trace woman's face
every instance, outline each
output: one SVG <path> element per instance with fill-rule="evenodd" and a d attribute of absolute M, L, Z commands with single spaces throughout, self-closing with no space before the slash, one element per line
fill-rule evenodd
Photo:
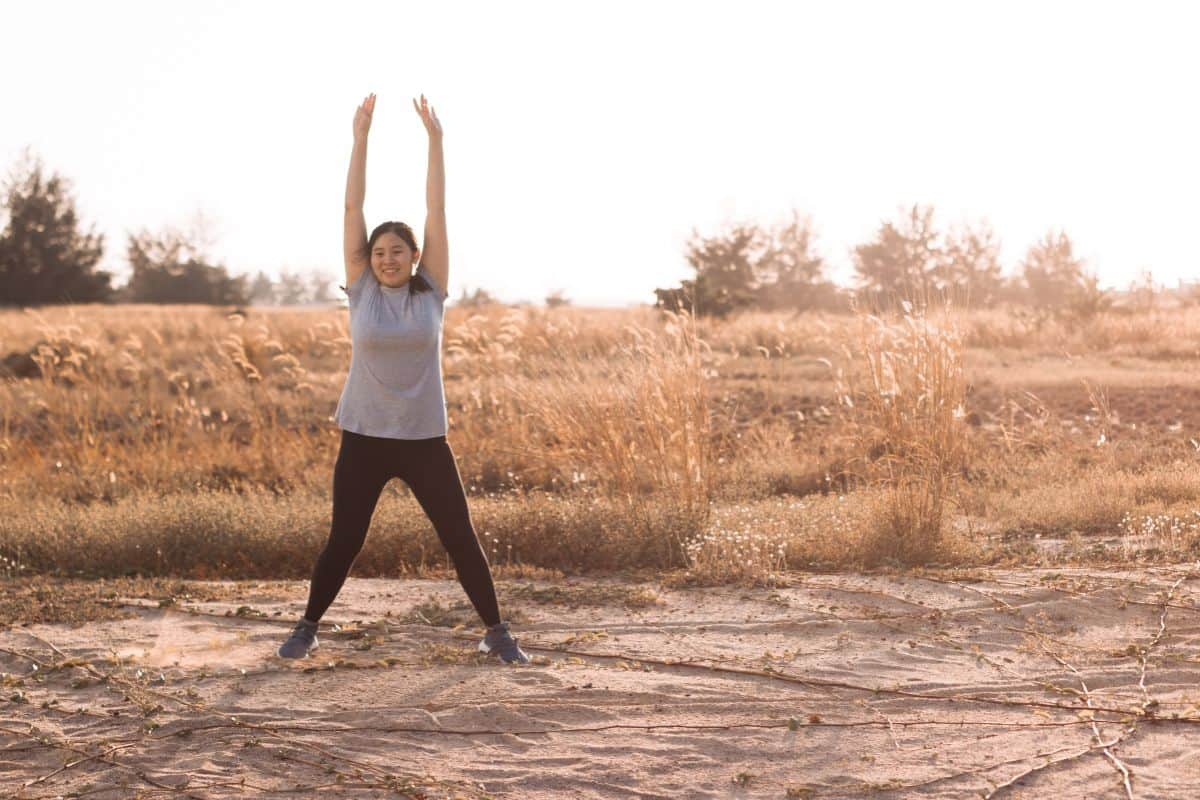
<path fill-rule="evenodd" d="M 377 238 L 371 252 L 371 267 L 378 281 L 383 285 L 393 288 L 405 286 L 413 273 L 415 261 L 420 251 L 411 249 L 401 236 L 389 231 L 382 234 Z"/>

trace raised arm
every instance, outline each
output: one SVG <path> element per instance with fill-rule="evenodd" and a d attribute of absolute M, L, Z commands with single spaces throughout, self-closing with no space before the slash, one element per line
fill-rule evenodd
<path fill-rule="evenodd" d="M 351 287 L 359 277 L 363 269 L 369 268 L 369 256 L 366 252 L 367 238 L 364 214 L 366 157 L 368 132 L 375 103 L 375 94 L 368 96 L 356 111 L 353 127 L 354 139 L 346 188 L 344 226 L 344 248 L 347 288 Z"/>
<path fill-rule="evenodd" d="M 414 98 L 413 103 L 429 135 L 426 199 L 427 210 L 420 261 L 443 291 L 448 293 L 448 244 L 445 211 L 445 180 L 441 125 L 432 106 L 428 105 L 426 98 L 422 94 L 420 104 Z"/>

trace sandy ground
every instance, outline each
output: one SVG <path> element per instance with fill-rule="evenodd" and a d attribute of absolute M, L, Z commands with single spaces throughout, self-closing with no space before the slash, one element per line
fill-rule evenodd
<path fill-rule="evenodd" d="M 308 660 L 286 661 L 273 654 L 303 609 L 306 582 L 219 584 L 228 600 L 115 598 L 126 617 L 70 625 L 16 624 L 0 632 L 0 796 L 17 798 L 248 797 L 739 798 L 1200 797 L 1200 569 L 1183 564 L 1173 568 L 972 571 L 916 577 L 794 574 L 787 588 L 682 588 L 594 580 L 498 582 L 502 609 L 533 665 L 503 665 L 475 651 L 483 630 L 455 580 L 349 580 L 322 623 L 319 648 Z"/>

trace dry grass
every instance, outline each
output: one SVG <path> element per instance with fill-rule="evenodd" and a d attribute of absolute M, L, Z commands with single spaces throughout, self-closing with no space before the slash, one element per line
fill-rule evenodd
<path fill-rule="evenodd" d="M 943 309 L 940 321 L 931 319 L 927 310 L 916 310 L 906 302 L 904 317 L 892 322 L 867 314 L 857 317 L 861 323 L 855 350 L 845 345 L 846 371 L 838 370 L 840 399 L 849 408 L 849 421 L 859 453 L 851 462 L 867 482 L 883 489 L 884 502 L 876 504 L 872 533 L 861 559 L 870 562 L 892 559 L 907 563 L 922 563 L 945 556 L 948 545 L 944 536 L 946 508 L 956 481 L 965 466 L 968 452 L 961 336 Z"/>
<path fill-rule="evenodd" d="M 1191 474 L 1200 443 L 1186 390 L 1189 331 L 1200 335 L 1200 311 L 1186 310 L 1104 315 L 1072 325 L 1022 312 L 943 310 L 938 319 L 748 313 L 718 322 L 637 309 L 448 308 L 444 364 L 451 433 L 477 529 L 494 566 L 535 565 L 555 570 L 684 569 L 688 580 L 768 582 L 785 569 L 998 558 L 1006 551 L 1023 559 L 1091 557 L 1092 548 L 1040 551 L 1030 538 L 1126 534 L 1141 552 L 1173 558 L 1192 551 L 1195 539 L 1166 525 L 1122 532 L 1122 520 L 1170 514 L 1187 521 L 1198 491 Z M 14 374 L 0 383 L 0 573 L 305 578 L 328 532 L 330 477 L 340 435 L 330 419 L 349 361 L 345 310 L 254 309 L 242 315 L 201 306 L 139 307 L 79 306 L 0 312 L 0 361 Z M 407 575 L 445 560 L 432 530 L 402 483 L 393 482 L 381 503 L 356 575 Z M 1114 352 L 1127 370 L 1153 364 L 1154 381 L 1108 382 Z M 1000 372 L 1021 376 L 1026 386 L 990 382 Z M 974 362 L 988 379 L 970 381 Z"/>

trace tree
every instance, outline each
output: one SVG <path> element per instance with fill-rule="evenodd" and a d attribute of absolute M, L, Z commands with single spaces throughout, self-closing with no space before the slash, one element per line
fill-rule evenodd
<path fill-rule="evenodd" d="M 678 288 L 655 289 L 656 307 L 673 311 L 688 309 L 698 315 L 723 316 L 742 308 L 785 309 L 797 310 L 816 307 L 834 307 L 840 304 L 838 286 L 822 278 L 825 262 L 814 250 L 815 237 L 810 218 L 793 210 L 787 222 L 767 228 L 752 222 L 730 224 L 713 235 L 702 236 L 694 230 L 685 255 L 695 274 L 694 278 L 682 281 Z"/>
<path fill-rule="evenodd" d="M 460 291 L 460 297 L 455 301 L 455 305 L 463 307 L 479 306 L 499 303 L 501 302 L 485 289 L 481 288 L 477 288 L 469 295 L 467 289 L 464 285 Z"/>
<path fill-rule="evenodd" d="M 1084 260 L 1074 255 L 1072 242 L 1062 230 L 1056 235 L 1051 231 L 1030 247 L 1021 265 L 1024 281 L 1032 303 L 1036 306 L 1052 309 L 1063 315 L 1085 318 L 1110 306 L 1111 298 L 1106 291 L 1098 288 L 1098 276 L 1086 271 Z"/>
<path fill-rule="evenodd" d="M 934 269 L 935 286 L 958 305 L 978 307 L 992 307 L 1002 298 L 1004 291 L 1004 280 L 998 256 L 1000 245 L 990 227 L 984 222 L 975 228 L 965 225 L 958 228 L 945 237 L 941 250 L 942 257 Z"/>
<path fill-rule="evenodd" d="M 334 299 L 330 292 L 330 285 L 332 281 L 329 277 L 318 271 L 312 271 L 309 275 L 308 288 L 309 286 L 309 300 L 313 303 L 331 303 Z"/>
<path fill-rule="evenodd" d="M 654 288 L 656 299 L 654 307 L 673 312 L 678 312 L 686 309 L 690 312 L 696 312 L 695 295 L 695 280 L 682 280 L 680 287 L 670 288 Z"/>
<path fill-rule="evenodd" d="M 939 237 L 933 226 L 933 208 L 916 205 L 903 214 L 898 222 L 883 221 L 874 240 L 854 248 L 854 265 L 860 284 L 860 291 L 874 300 L 876 305 L 888 306 L 899 300 L 918 302 L 929 298 L 937 287 L 934 280 L 936 267 L 945 257 Z"/>
<path fill-rule="evenodd" d="M 1132 311 L 1147 312 L 1155 310 L 1159 307 L 1164 287 L 1156 285 L 1151 269 L 1144 266 L 1139 272 L 1137 278 L 1130 281 L 1127 293 L 1128 298 L 1124 310 Z"/>
<path fill-rule="evenodd" d="M 737 309 L 754 305 L 759 284 L 756 272 L 756 263 L 765 245 L 763 232 L 754 223 L 736 223 L 711 236 L 702 236 L 694 229 L 687 245 L 686 258 L 695 273 L 695 279 L 682 281 L 681 286 L 673 289 L 655 289 L 657 307 L 673 310 L 687 308 L 697 315 L 724 316 Z"/>
<path fill-rule="evenodd" d="M 308 291 L 303 278 L 299 274 L 283 271 L 280 276 L 277 287 L 277 300 L 280 305 L 299 305 L 306 302 Z"/>
<path fill-rule="evenodd" d="M 21 163 L 11 171 L 2 190 L 5 224 L 0 233 L 0 305 L 34 306 L 49 303 L 75 303 L 105 301 L 112 297 L 111 273 L 95 269 L 103 254 L 104 237 L 92 228 L 86 235 L 80 231 L 69 181 L 56 173 L 47 178 L 43 174 L 44 166 L 40 158 L 32 158 L 27 147 Z"/>
<path fill-rule="evenodd" d="M 947 233 L 940 232 L 934 223 L 934 210 L 932 206 L 915 205 L 902 213 L 897 221 L 883 221 L 874 240 L 856 247 L 854 251 L 855 266 L 860 283 L 859 292 L 879 307 L 889 307 L 901 299 L 917 304 L 936 298 L 964 306 L 991 307 L 1005 296 L 1005 282 L 999 260 L 1000 243 L 985 221 L 973 226 L 963 223 Z"/>
<path fill-rule="evenodd" d="M 790 221 L 768 232 L 765 251 L 755 265 L 759 280 L 763 283 L 776 285 L 797 283 L 812 284 L 820 278 L 823 268 L 822 258 L 813 252 L 815 236 L 810 218 L 801 216 L 793 209 Z"/>
<path fill-rule="evenodd" d="M 268 276 L 260 270 L 255 277 L 249 289 L 249 302 L 269 305 L 274 303 L 274 296 L 275 292 L 274 285 Z"/>
<path fill-rule="evenodd" d="M 698 315 L 710 314 L 723 317 L 734 310 L 753 306 L 759 285 L 756 267 L 757 255 L 765 245 L 763 234 L 759 227 L 752 223 L 737 223 L 713 236 L 703 237 L 696 230 L 687 244 L 686 258 L 697 275 L 692 285 L 695 310 Z"/>
<path fill-rule="evenodd" d="M 128 257 L 132 272 L 126 292 L 131 302 L 148 303 L 189 303 L 237 305 L 247 304 L 246 276 L 230 277 L 223 265 L 211 265 L 193 238 L 166 225 L 160 234 L 154 235 L 144 230 L 139 233 L 129 235 Z"/>
<path fill-rule="evenodd" d="M 546 307 L 553 308 L 569 305 L 571 305 L 571 301 L 566 297 L 563 289 L 556 289 L 547 294 L 544 300 Z"/>
<path fill-rule="evenodd" d="M 1028 305 L 1029 294 L 1018 268 L 1014 273 L 1003 275 L 996 293 L 996 305 L 1006 304 L 1010 306 L 1017 306 Z"/>
<path fill-rule="evenodd" d="M 754 264 L 758 285 L 756 305 L 761 308 L 798 310 L 835 305 L 838 293 L 836 285 L 823 279 L 824 262 L 821 256 L 814 251 L 815 235 L 810 217 L 802 217 L 793 209 L 789 221 L 766 232 L 764 251 Z"/>

